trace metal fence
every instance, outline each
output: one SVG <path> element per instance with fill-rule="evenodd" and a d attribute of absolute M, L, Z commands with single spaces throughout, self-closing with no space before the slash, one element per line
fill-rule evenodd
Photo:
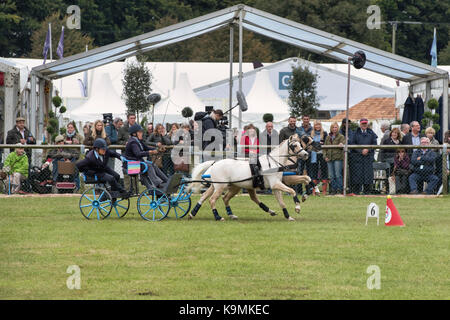
<path fill-rule="evenodd" d="M 319 187 L 322 195 L 345 194 L 418 194 L 422 193 L 433 194 L 447 194 L 449 189 L 449 150 L 447 145 L 415 146 L 360 146 L 348 145 L 348 164 L 344 168 L 344 147 L 336 146 L 323 146 L 322 151 L 315 154 L 311 153 L 307 161 L 298 161 L 297 173 L 308 175 Z M 77 193 L 84 190 L 84 184 L 75 166 L 75 162 L 83 158 L 88 149 L 83 145 L 64 145 L 60 146 L 50 145 L 28 145 L 24 147 L 28 157 L 29 168 L 27 177 L 20 181 L 20 191 L 27 193 Z M 211 152 L 202 152 L 189 147 L 189 163 L 174 163 L 170 147 L 165 151 L 149 158 L 169 176 L 178 171 L 189 176 L 194 164 L 202 161 L 204 155 L 210 155 Z M 15 181 L 13 176 L 9 175 L 1 179 L 0 190 L 5 193 L 14 193 Z M 231 158 L 246 159 L 238 145 L 237 149 L 225 152 L 213 152 L 223 158 Z M 14 151 L 15 145 L 0 145 L 1 156 L 0 167 L 3 167 L 6 158 L 10 152 Z M 122 164 L 119 160 L 113 159 L 109 164 L 123 179 Z M 109 146 L 119 153 L 123 152 L 125 146 Z M 327 150 L 335 150 L 332 159 L 326 159 Z M 304 192 L 303 185 L 295 186 L 296 191 L 300 193 Z M 268 146 L 259 146 L 260 153 L 264 153 Z M 367 155 L 363 155 L 363 149 L 367 150 Z M 55 154 L 59 156 L 48 161 Z M 423 149 L 429 149 L 423 154 Z M 51 165 L 42 165 L 47 162 Z"/>

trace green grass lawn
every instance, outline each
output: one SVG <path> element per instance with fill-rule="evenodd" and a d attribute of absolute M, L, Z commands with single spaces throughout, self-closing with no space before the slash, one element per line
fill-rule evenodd
<path fill-rule="evenodd" d="M 79 213 L 77 197 L 39 198 L 0 198 L 0 299 L 450 299 L 450 197 L 417 199 L 393 198 L 406 227 L 385 227 L 384 222 L 385 198 L 327 197 L 310 197 L 302 206 L 302 213 L 298 215 L 294 213 L 292 200 L 286 197 L 288 208 L 297 221 L 287 222 L 272 196 L 260 196 L 263 201 L 279 213 L 274 218 L 261 210 L 244 195 L 231 200 L 232 207 L 239 221 L 214 222 L 208 203 L 204 205 L 194 220 L 168 218 L 160 222 L 146 222 L 137 213 L 134 197 L 129 214 L 120 220 L 113 216 L 103 221 L 87 220 Z M 70 275 L 66 272 L 69 265 L 79 265 L 81 272 L 81 290 L 69 290 L 65 282 Z M 367 267 L 377 265 L 381 272 L 381 289 L 369 290 L 367 286 Z M 380 206 L 380 226 L 374 218 L 365 226 L 366 207 L 372 201 Z M 218 208 L 221 215 L 226 216 L 221 200 Z"/>

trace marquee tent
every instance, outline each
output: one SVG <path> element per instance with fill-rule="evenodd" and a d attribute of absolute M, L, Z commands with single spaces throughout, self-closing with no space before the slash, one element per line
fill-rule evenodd
<path fill-rule="evenodd" d="M 274 89 L 269 77 L 269 70 L 262 70 L 257 73 L 252 87 L 246 97 L 248 108 L 248 110 L 242 113 L 242 120 L 244 124 L 252 123 L 258 127 L 262 128 L 264 127 L 263 116 L 266 113 L 270 113 L 274 115 L 274 125 L 280 127 L 285 126 L 286 121 L 289 116 L 289 105 L 283 100 L 280 97 Z M 234 110 L 233 123 L 238 123 L 234 120 L 238 118 L 234 108 Z"/>
<path fill-rule="evenodd" d="M 102 73 L 100 77 L 95 77 L 92 85 L 93 91 L 88 100 L 79 107 L 70 112 L 70 118 L 76 121 L 94 121 L 98 119 L 103 119 L 102 113 L 113 113 L 113 117 L 125 117 L 126 113 L 126 107 L 125 103 L 116 92 L 112 85 L 112 81 L 108 73 Z"/>
<path fill-rule="evenodd" d="M 179 123 L 183 121 L 183 118 L 180 112 L 186 107 L 190 107 L 194 113 L 198 111 L 205 111 L 205 104 L 199 99 L 192 89 L 187 73 L 181 73 L 177 80 L 175 89 L 164 99 L 163 99 L 155 105 L 154 116 L 155 116 L 154 123 L 171 123 L 175 122 Z"/>

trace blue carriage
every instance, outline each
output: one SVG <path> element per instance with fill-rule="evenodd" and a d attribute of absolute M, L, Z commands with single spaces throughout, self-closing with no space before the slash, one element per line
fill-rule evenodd
<path fill-rule="evenodd" d="M 185 181 L 182 174 L 176 173 L 172 175 L 162 189 L 157 188 L 152 182 L 147 175 L 148 167 L 148 162 L 129 160 L 122 157 L 124 175 L 128 175 L 130 179 L 129 197 L 123 198 L 119 192 L 110 190 L 104 181 L 99 180 L 96 176 L 87 176 L 83 175 L 83 179 L 86 185 L 93 185 L 81 195 L 79 202 L 79 207 L 82 214 L 86 219 L 96 218 L 99 220 L 108 218 L 112 215 L 121 218 L 125 216 L 129 210 L 130 206 L 130 198 L 137 197 L 137 209 L 140 215 L 144 220 L 151 221 L 160 221 L 167 217 L 172 208 L 176 219 L 182 218 L 189 213 L 191 206 L 191 193 L 186 191 L 185 186 Z M 139 182 L 145 187 L 145 191 L 139 192 Z"/>

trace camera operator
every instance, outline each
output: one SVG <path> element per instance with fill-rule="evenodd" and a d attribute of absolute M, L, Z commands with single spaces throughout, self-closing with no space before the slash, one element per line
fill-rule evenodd
<path fill-rule="evenodd" d="M 211 129 L 217 129 L 218 123 L 222 118 L 223 114 L 222 110 L 218 109 L 216 110 L 212 110 L 208 115 L 208 112 L 197 112 L 194 117 L 194 120 L 201 122 L 202 140 L 201 145 L 202 143 L 202 150 L 205 151 L 209 145 L 214 145 L 214 136 L 211 140 L 204 136 L 206 132 Z M 203 155 L 203 162 L 211 158 L 209 156 Z M 208 109 L 210 107 L 207 107 L 207 111 Z"/>
<path fill-rule="evenodd" d="M 228 124 L 229 126 L 228 118 L 225 116 L 223 116 L 221 120 L 218 121 L 217 129 L 221 131 L 223 138 L 223 149 L 226 150 L 230 150 L 231 147 L 229 143 L 227 143 L 227 133 L 229 129 Z"/>

